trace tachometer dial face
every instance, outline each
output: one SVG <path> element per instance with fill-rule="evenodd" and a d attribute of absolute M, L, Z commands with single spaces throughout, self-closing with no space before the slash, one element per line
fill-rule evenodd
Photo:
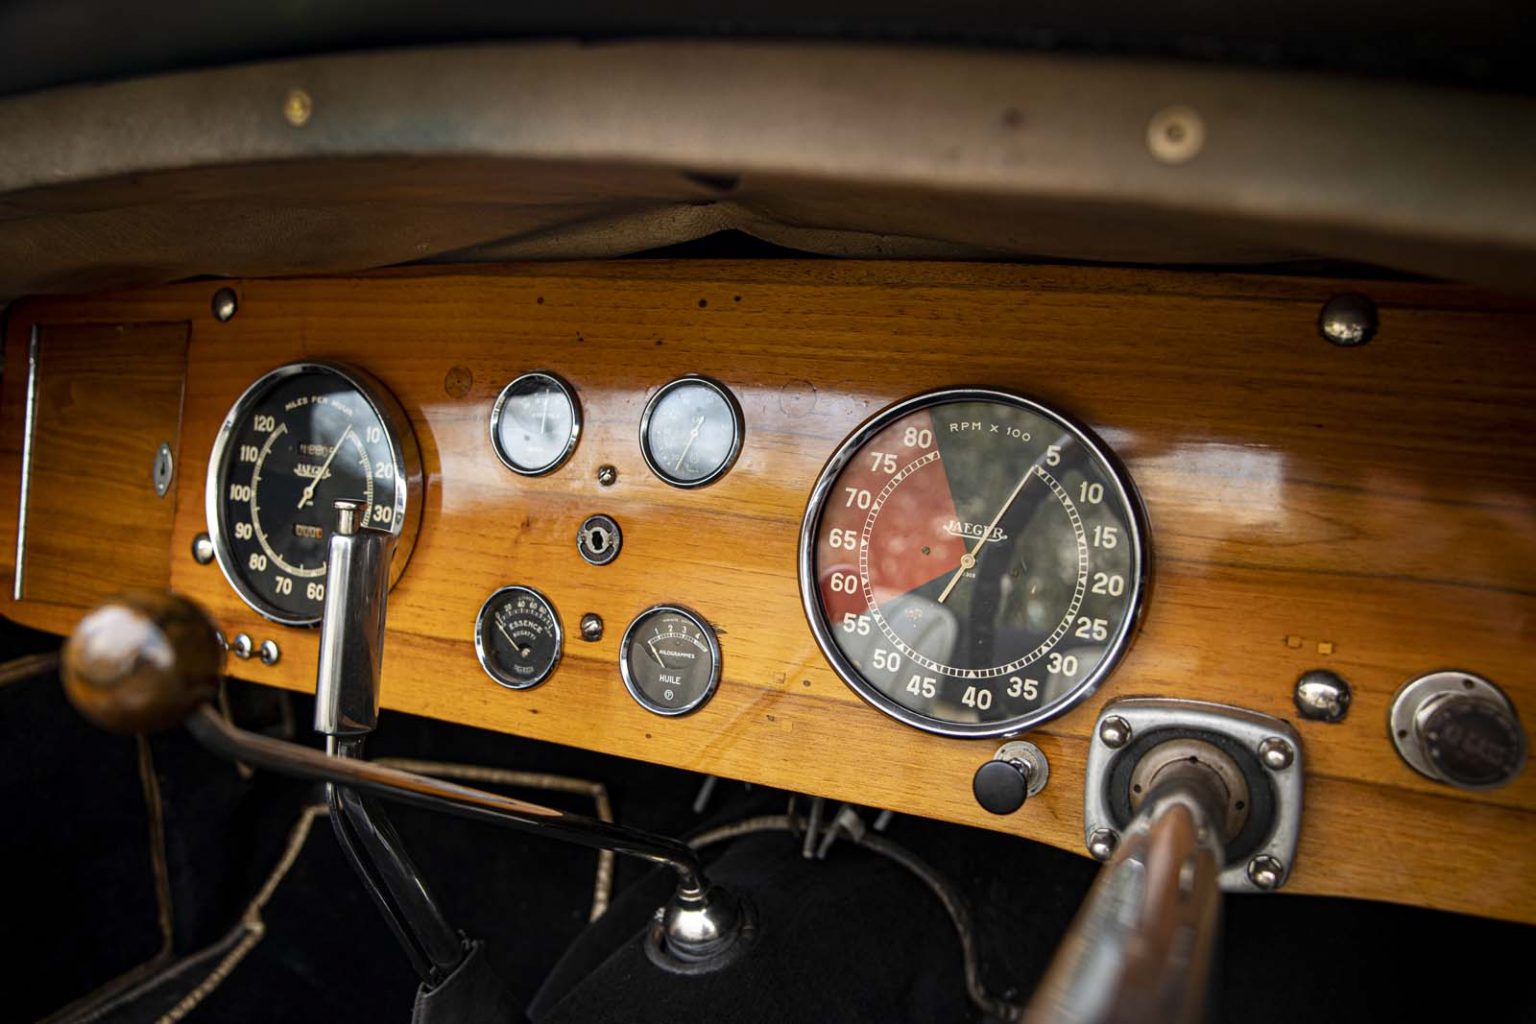
<path fill-rule="evenodd" d="M 570 385 L 552 373 L 537 371 L 520 375 L 503 389 L 493 408 L 490 425 L 493 448 L 504 465 L 521 475 L 536 476 L 554 471 L 567 460 L 576 447 L 581 425 L 580 406 Z"/>
<path fill-rule="evenodd" d="M 224 421 L 210 463 L 205 509 L 219 565 L 240 596 L 261 615 L 289 625 L 310 625 L 319 621 L 323 604 L 328 544 L 336 519 L 336 499 L 364 501 L 367 526 L 394 531 L 400 539 L 392 566 L 392 580 L 398 578 L 409 556 L 420 505 L 420 463 L 414 436 L 395 400 L 366 374 L 331 364 L 301 363 L 284 366 L 262 377 L 242 395 Z"/>
<path fill-rule="evenodd" d="M 723 476 L 736 460 L 743 444 L 744 424 L 741 409 L 731 392 L 722 384 L 702 376 L 688 376 L 669 382 L 651 398 L 642 417 L 640 441 L 644 458 L 654 473 L 669 484 L 683 488 L 701 487 Z"/>
<path fill-rule="evenodd" d="M 486 673 L 496 682 L 511 689 L 528 689 L 545 681 L 558 665 L 562 653 L 563 631 L 559 618 L 549 601 L 538 591 L 526 586 L 508 586 L 493 593 L 483 604 L 476 621 L 475 646 L 477 656 Z"/>
<path fill-rule="evenodd" d="M 719 681 L 721 664 L 720 649 L 714 630 L 693 611 L 674 605 L 659 605 L 642 612 L 628 627 L 620 645 L 620 665 L 622 679 L 634 699 L 648 710 L 661 715 L 676 716 L 695 710 L 711 697 Z"/>
<path fill-rule="evenodd" d="M 1086 698 L 1125 651 L 1134 628 L 1145 584 L 1146 521 L 1133 486 L 1105 447 L 1084 428 L 1044 406 L 1008 393 L 957 388 L 911 398 L 877 415 L 846 440 L 817 482 L 801 534 L 801 584 L 804 603 L 819 644 L 843 680 L 878 708 L 908 724 L 940 734 L 985 736 L 1013 734 L 1054 717 Z"/>

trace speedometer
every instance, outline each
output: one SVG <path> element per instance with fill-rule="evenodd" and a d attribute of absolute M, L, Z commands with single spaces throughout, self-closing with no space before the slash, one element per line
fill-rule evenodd
<path fill-rule="evenodd" d="M 949 736 L 1012 735 L 1057 716 L 1084 700 L 1124 654 L 1135 627 L 1145 586 L 1147 551 L 1145 519 L 1134 485 L 1102 442 L 1064 415 L 1014 394 L 980 389 L 951 389 L 915 396 L 883 411 L 855 431 L 830 460 L 813 490 L 800 538 L 800 574 L 803 603 L 818 644 L 843 680 L 878 709 L 912 726 Z"/>
<path fill-rule="evenodd" d="M 421 468 L 417 445 L 409 424 L 395 399 L 371 377 L 353 369 L 327 363 L 310 362 L 285 365 L 261 377 L 241 395 L 223 422 L 210 459 L 205 510 L 218 564 L 243 601 L 267 618 L 293 626 L 318 623 L 323 605 L 329 536 L 335 524 L 335 500 L 350 499 L 364 502 L 367 525 L 394 532 L 400 539 L 390 571 L 393 583 L 408 560 L 420 511 Z"/>

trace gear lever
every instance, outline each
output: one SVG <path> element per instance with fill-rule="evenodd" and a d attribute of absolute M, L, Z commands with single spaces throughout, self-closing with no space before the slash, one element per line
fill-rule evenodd
<path fill-rule="evenodd" d="M 390 923 L 413 929 L 431 963 L 444 958 L 448 935 L 462 942 L 442 920 L 425 889 L 410 891 L 419 881 L 384 819 L 359 798 L 365 794 L 665 864 L 677 873 L 676 889 L 658 915 L 656 944 L 662 956 L 701 968 L 730 959 L 750 922 L 737 898 L 707 879 L 697 853 L 680 841 L 360 759 L 360 741 L 376 722 L 389 546 L 343 511 L 341 529 L 332 537 L 318 677 L 317 725 L 327 736 L 328 754 L 233 727 L 208 705 L 223 675 L 224 650 L 218 630 L 202 608 L 183 598 L 165 594 L 129 594 L 98 607 L 81 621 L 65 645 L 62 670 L 67 695 L 82 715 L 113 732 L 161 730 L 182 721 L 202 745 L 220 756 L 292 776 L 331 783 L 342 813 L 378 874 L 374 898 L 391 897 L 399 912 Z M 347 793 L 363 807 L 359 815 Z"/>

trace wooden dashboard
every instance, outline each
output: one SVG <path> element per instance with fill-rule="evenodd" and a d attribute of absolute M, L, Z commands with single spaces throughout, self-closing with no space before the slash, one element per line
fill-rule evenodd
<path fill-rule="evenodd" d="M 24 624 L 66 633 L 88 605 L 125 587 L 170 587 L 205 604 L 228 631 L 280 644 L 279 662 L 231 661 L 235 675 L 296 690 L 313 689 L 317 632 L 271 625 L 240 602 L 216 566 L 194 561 L 208 458 L 222 418 L 245 387 L 274 366 L 304 358 L 334 359 L 370 371 L 399 398 L 417 433 L 425 474 L 425 506 L 415 550 L 390 600 L 383 700 L 387 708 L 1030 837 L 1082 853 L 1083 760 L 1088 733 L 1104 701 L 1129 694 L 1181 696 L 1236 704 L 1295 722 L 1310 765 L 1301 846 L 1286 892 L 1346 894 L 1536 922 L 1536 771 L 1492 792 L 1461 792 L 1415 774 L 1387 737 L 1387 704 L 1402 683 L 1432 669 L 1459 667 L 1495 680 L 1530 720 L 1536 697 L 1530 670 L 1536 597 L 1536 307 L 1468 289 L 1427 284 L 1040 267 L 812 261 L 622 262 L 381 273 L 359 278 L 200 282 L 118 294 L 21 301 L 9 311 L 0 428 L 0 612 Z M 1092 700 L 1030 735 L 1051 760 L 1050 785 L 1016 814 L 997 818 L 976 805 L 970 779 L 998 742 L 930 736 L 878 714 L 838 680 L 818 649 L 801 608 L 796 571 L 798 533 L 811 486 L 840 439 L 885 404 L 930 387 L 975 384 L 1017 390 L 1086 420 L 1122 457 L 1148 506 L 1155 581 L 1133 649 Z M 698 491 L 667 487 L 645 467 L 636 433 L 649 394 L 682 373 L 707 373 L 735 391 L 746 419 L 745 447 L 729 475 Z M 626 623 L 658 601 L 692 606 L 718 628 L 724 668 L 717 694 L 695 715 L 665 719 L 641 709 L 620 683 L 616 650 Z M 489 447 L 487 417 L 502 386 L 528 369 L 553 369 L 576 387 L 586 419 L 575 455 L 553 475 L 526 479 L 504 469 Z M 471 635 L 482 600 L 512 582 L 549 595 L 566 628 L 565 658 L 546 684 L 521 692 L 493 685 L 476 660 Z M 1316 331 L 1320 304 L 1339 291 L 1363 291 L 1380 304 L 1380 336 L 1356 349 L 1331 346 Z M 1337 725 L 1299 720 L 1291 699 L 1297 677 L 1315 667 L 1340 672 L 1355 688 L 1349 715 Z M 599 568 L 577 556 L 576 526 L 592 512 L 612 515 L 625 535 L 621 557 Z M 171 491 L 158 498 L 151 470 L 162 442 L 176 458 Z M 211 297 L 228 283 L 239 309 L 226 323 L 212 315 Z M 604 618 L 603 639 L 585 643 L 576 625 L 587 611 Z M 602 465 L 618 469 L 611 487 L 597 481 Z"/>

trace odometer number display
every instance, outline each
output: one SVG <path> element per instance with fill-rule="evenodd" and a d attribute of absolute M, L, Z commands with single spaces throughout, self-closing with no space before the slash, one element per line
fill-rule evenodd
<path fill-rule="evenodd" d="M 251 385 L 235 404 L 222 425 L 209 467 L 206 509 L 217 560 L 226 577 L 245 602 L 269 619 L 294 626 L 318 623 L 324 600 L 327 553 L 338 498 L 365 502 L 366 526 L 395 532 L 400 538 L 392 568 L 393 581 L 409 557 L 419 503 L 420 465 L 415 440 L 395 400 L 377 382 L 357 371 L 327 363 L 296 363 L 272 371 Z"/>
<path fill-rule="evenodd" d="M 840 676 L 857 692 L 892 717 L 928 731 L 957 736 L 1009 736 L 1055 717 L 1087 697 L 1123 654 L 1136 624 L 1146 576 L 1146 522 L 1135 489 L 1108 449 L 1082 426 L 1036 402 L 1009 393 L 977 389 L 951 389 L 910 398 L 878 414 L 846 440 L 817 481 L 801 532 L 801 592 L 816 640 Z"/>

